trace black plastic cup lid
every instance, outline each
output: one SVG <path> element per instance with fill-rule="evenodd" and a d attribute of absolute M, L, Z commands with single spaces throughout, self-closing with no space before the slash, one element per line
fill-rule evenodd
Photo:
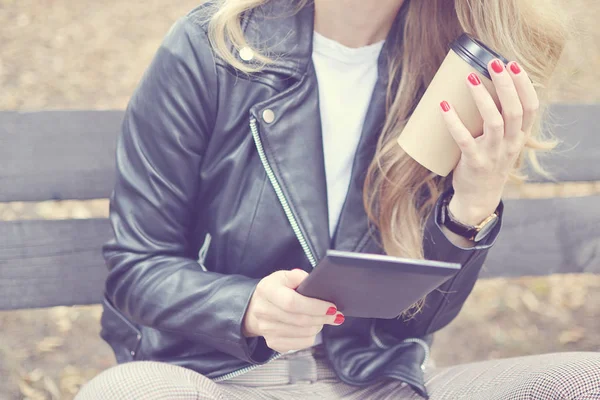
<path fill-rule="evenodd" d="M 500 59 L 505 65 L 508 64 L 508 60 L 478 40 L 465 33 L 464 33 L 451 44 L 451 49 L 465 61 L 489 79 L 492 79 L 486 66 L 494 59 Z"/>

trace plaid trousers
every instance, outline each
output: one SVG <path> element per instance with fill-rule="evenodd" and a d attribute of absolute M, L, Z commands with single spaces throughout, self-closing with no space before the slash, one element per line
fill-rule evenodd
<path fill-rule="evenodd" d="M 384 379 L 368 387 L 356 387 L 341 382 L 334 373 L 321 350 L 317 348 L 304 350 L 287 355 L 235 378 L 217 383 L 193 371 L 174 365 L 149 361 L 132 362 L 114 367 L 102 373 L 84 386 L 75 399 L 80 400 L 131 400 L 135 399 L 152 400 L 191 400 L 204 399 L 217 400 L 278 399 L 343 399 L 352 400 L 375 399 L 422 399 L 407 385 L 394 379 Z M 600 353 L 571 352 L 485 361 L 443 368 L 432 368 L 426 371 L 426 384 L 431 400 L 451 400 L 466 399 L 489 400 L 591 400 L 600 399 Z"/>

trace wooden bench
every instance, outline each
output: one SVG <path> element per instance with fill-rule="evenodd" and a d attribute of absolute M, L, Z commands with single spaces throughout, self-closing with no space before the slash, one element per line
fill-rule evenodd
<path fill-rule="evenodd" d="M 114 148 L 123 115 L 123 111 L 46 111 L 29 113 L 0 112 L 0 202 L 37 202 L 49 200 L 83 200 L 107 198 L 112 190 L 114 171 Z M 0 309 L 19 309 L 65 305 L 95 304 L 100 302 L 106 270 L 100 251 L 101 246 L 112 235 L 107 219 L 35 220 L 0 221 Z M 600 273 L 600 194 L 596 194 L 582 197 L 507 200 L 504 229 L 486 264 L 482 277 L 509 277 L 563 273 Z M 600 181 L 600 105 L 554 105 L 553 131 L 565 142 L 558 152 L 543 161 L 559 182 L 587 182 Z"/>

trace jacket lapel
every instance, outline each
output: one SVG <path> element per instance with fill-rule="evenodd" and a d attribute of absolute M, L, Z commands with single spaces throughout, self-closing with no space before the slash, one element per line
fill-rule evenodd
<path fill-rule="evenodd" d="M 369 165 L 375 154 L 379 134 L 382 130 L 385 119 L 385 103 L 387 80 L 381 77 L 377 80 L 365 120 L 360 140 L 353 164 L 348 191 L 335 232 L 331 247 L 339 250 L 354 251 L 358 249 L 369 232 L 370 226 L 363 202 L 363 188 Z"/>
<path fill-rule="evenodd" d="M 249 111 L 256 122 L 258 140 L 266 162 L 267 175 L 271 169 L 270 181 L 276 192 L 292 227 L 313 266 L 325 253 L 329 246 L 329 235 L 326 185 L 317 81 L 312 64 L 312 41 L 314 25 L 314 6 L 311 1 L 299 11 L 295 2 L 285 0 L 273 0 L 254 10 L 245 18 L 244 31 L 247 40 L 256 47 L 268 49 L 268 54 L 273 61 L 262 68 L 261 75 L 267 74 L 280 80 L 278 85 L 284 88 L 282 92 L 256 105 Z"/>
<path fill-rule="evenodd" d="M 260 141 L 267 161 L 276 181 L 270 181 L 284 197 L 283 207 L 289 207 L 295 221 L 291 221 L 292 229 L 296 223 L 301 236 L 295 232 L 302 244 L 302 238 L 306 241 L 314 259 L 309 261 L 314 264 L 323 257 L 329 246 L 329 235 L 326 184 L 317 85 L 316 78 L 313 73 L 307 73 L 299 82 L 280 94 L 252 108 L 251 113 L 257 124 Z M 266 112 L 274 119 L 264 118 Z"/>

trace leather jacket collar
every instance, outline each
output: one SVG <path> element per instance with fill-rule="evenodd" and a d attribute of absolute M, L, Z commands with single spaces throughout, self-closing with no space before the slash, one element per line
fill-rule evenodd
<path fill-rule="evenodd" d="M 273 72 L 281 75 L 281 79 L 299 79 L 307 73 L 312 62 L 312 54 L 315 5 L 311 0 L 303 7 L 298 9 L 297 1 L 271 0 L 262 6 L 251 10 L 242 19 L 242 29 L 249 44 L 258 49 L 266 49 L 273 62 L 262 67 L 264 72 Z M 389 57 L 398 51 L 401 42 L 406 14 L 410 0 L 405 0 L 387 37 L 379 59 L 380 75 L 386 85 L 388 77 L 387 68 Z"/>

